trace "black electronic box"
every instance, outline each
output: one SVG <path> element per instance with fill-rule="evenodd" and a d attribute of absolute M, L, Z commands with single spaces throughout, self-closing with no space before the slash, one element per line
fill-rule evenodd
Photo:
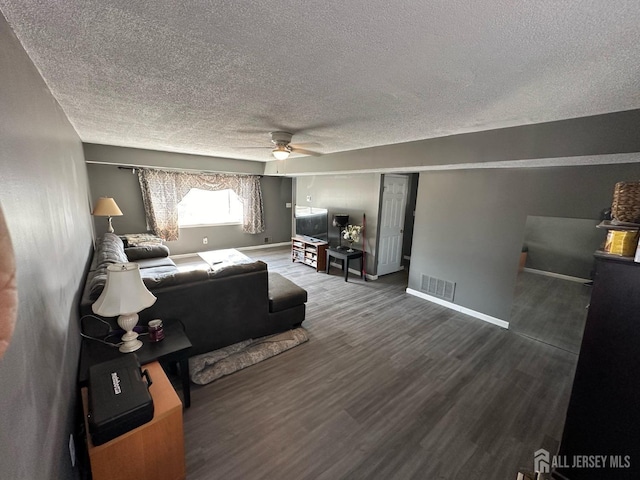
<path fill-rule="evenodd" d="M 154 413 L 153 400 L 149 392 L 152 381 L 147 370 L 142 372 L 136 354 L 124 354 L 116 359 L 101 363 L 90 367 L 89 374 L 89 413 L 88 417 L 90 434 L 94 445 L 100 445 L 110 440 L 152 420 Z M 146 383 L 141 377 L 146 377 Z"/>

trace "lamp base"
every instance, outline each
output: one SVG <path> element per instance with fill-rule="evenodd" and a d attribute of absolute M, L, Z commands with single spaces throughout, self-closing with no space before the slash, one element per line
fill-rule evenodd
<path fill-rule="evenodd" d="M 139 340 L 135 339 L 134 340 L 126 341 L 119 347 L 119 351 L 122 353 L 130 353 L 135 351 L 142 347 L 143 343 Z"/>
<path fill-rule="evenodd" d="M 119 348 L 120 353 L 130 353 L 136 351 L 143 345 L 141 341 L 137 339 L 138 333 L 133 330 L 137 323 L 139 318 L 137 313 L 130 314 L 119 315 L 117 323 L 126 332 L 122 337 L 123 344 Z"/>

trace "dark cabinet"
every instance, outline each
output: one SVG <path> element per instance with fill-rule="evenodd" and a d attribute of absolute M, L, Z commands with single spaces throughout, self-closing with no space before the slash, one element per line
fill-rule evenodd
<path fill-rule="evenodd" d="M 596 257 L 596 274 L 586 323 L 558 458 L 565 465 L 555 470 L 571 480 L 640 479 L 640 265 L 629 260 L 600 257 Z M 575 461 L 582 462 L 581 468 L 573 466 Z"/>

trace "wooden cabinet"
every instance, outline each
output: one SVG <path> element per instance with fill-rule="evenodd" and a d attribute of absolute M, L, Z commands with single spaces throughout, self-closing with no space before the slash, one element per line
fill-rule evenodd
<path fill-rule="evenodd" d="M 640 479 L 640 265 L 628 259 L 605 258 L 601 256 L 596 258 L 596 272 L 590 304 L 559 452 L 560 458 L 566 458 L 567 466 L 555 470 L 571 480 Z M 604 468 L 572 468 L 573 460 L 595 455 L 606 456 Z"/>
<path fill-rule="evenodd" d="M 94 446 L 88 435 L 87 442 L 93 480 L 164 480 L 181 480 L 186 478 L 182 410 L 182 403 L 158 362 L 153 362 L 142 367 L 148 370 L 153 382 L 150 389 L 154 404 L 154 416 L 152 420 L 102 445 Z M 88 433 L 87 413 L 88 409 L 88 395 L 87 388 L 82 388 L 82 398 L 85 416 L 85 426 Z"/>
<path fill-rule="evenodd" d="M 326 250 L 328 245 L 327 242 L 312 240 L 302 236 L 292 237 L 292 249 L 291 253 L 293 262 L 301 262 L 314 268 L 318 271 L 325 271 L 326 267 Z"/>

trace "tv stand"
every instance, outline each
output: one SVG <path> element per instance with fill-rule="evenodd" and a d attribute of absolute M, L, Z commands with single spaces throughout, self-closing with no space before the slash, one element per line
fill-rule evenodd
<path fill-rule="evenodd" d="M 319 272 L 324 272 L 326 268 L 326 250 L 329 244 L 325 241 L 301 235 L 292 237 L 292 248 L 291 252 L 292 258 L 292 262 L 301 262 L 314 268 Z"/>
<path fill-rule="evenodd" d="M 303 239 L 305 242 L 314 243 L 318 243 L 323 242 L 323 240 L 312 237 L 307 236 L 303 235 Z"/>

